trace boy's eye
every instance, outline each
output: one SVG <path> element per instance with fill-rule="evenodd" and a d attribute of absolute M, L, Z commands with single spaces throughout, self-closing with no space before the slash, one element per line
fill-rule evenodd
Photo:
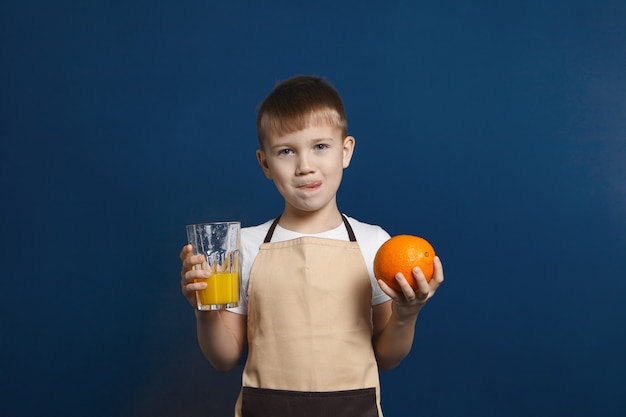
<path fill-rule="evenodd" d="M 323 150 L 329 147 L 327 146 L 329 145 L 323 144 L 316 144 L 315 147 L 316 150 Z"/>
<path fill-rule="evenodd" d="M 292 151 L 293 150 L 285 148 L 287 149 L 282 149 L 278 151 L 279 155 L 287 155 L 291 154 Z"/>

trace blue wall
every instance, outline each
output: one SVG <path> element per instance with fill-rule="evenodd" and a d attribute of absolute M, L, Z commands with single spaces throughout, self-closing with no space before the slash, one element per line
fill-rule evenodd
<path fill-rule="evenodd" d="M 0 311 L 0 405 L 13 416 L 228 416 L 237 393 L 241 368 L 223 375 L 211 369 L 196 346 L 193 311 L 180 294 L 178 250 L 185 242 L 185 223 L 238 218 L 246 225 L 258 224 L 281 211 L 280 197 L 255 163 L 255 107 L 277 81 L 302 72 L 327 76 L 344 97 L 357 149 L 338 196 L 341 210 L 363 221 L 380 224 L 392 234 L 409 233 L 425 236 L 434 244 L 446 267 L 446 282 L 420 317 L 414 350 L 398 369 L 382 374 L 383 404 L 387 416 L 626 416 L 626 33 L 626 4 L 622 1 L 386 1 L 249 2 L 175 1 L 4 1 L 0 18 L 1 65 L 0 132 L 2 283 Z M 217 170 L 234 173 L 227 181 L 209 182 L 206 175 Z M 224 163 L 210 162 L 218 154 Z"/>

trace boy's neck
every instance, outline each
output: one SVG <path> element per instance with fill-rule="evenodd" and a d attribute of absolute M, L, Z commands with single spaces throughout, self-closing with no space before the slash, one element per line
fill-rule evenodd
<path fill-rule="evenodd" d="M 313 234 L 322 233 L 337 228 L 343 221 L 339 210 L 335 207 L 335 209 L 310 212 L 291 211 L 287 209 L 282 213 L 278 224 L 283 228 L 295 232 L 309 234 Z"/>

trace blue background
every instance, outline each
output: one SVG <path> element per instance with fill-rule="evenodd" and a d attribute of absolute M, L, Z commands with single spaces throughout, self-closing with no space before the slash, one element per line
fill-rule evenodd
<path fill-rule="evenodd" d="M 399 368 L 382 374 L 383 405 L 387 416 L 626 416 L 626 6 L 623 1 L 320 1 L 303 3 L 291 1 L 4 1 L 0 16 L 1 67 L 0 132 L 2 287 L 0 294 L 1 408 L 13 416 L 229 416 L 238 390 L 241 366 L 226 375 L 212 370 L 196 346 L 193 311 L 180 294 L 178 253 L 185 240 L 185 223 L 237 218 L 248 226 L 278 215 L 283 203 L 256 163 L 255 108 L 277 81 L 300 73 L 325 75 L 343 95 L 357 148 L 339 194 L 340 209 L 355 218 L 383 226 L 390 234 L 418 234 L 431 240 L 445 264 L 446 282 L 420 317 L 414 349 Z"/>

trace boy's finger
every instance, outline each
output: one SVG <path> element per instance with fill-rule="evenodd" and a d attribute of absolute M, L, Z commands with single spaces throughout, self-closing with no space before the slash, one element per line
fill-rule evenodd
<path fill-rule="evenodd" d="M 436 287 L 438 287 L 444 280 L 444 276 L 442 263 L 439 257 L 435 255 L 434 262 L 434 272 L 433 279 L 431 279 L 430 283 Z"/>
<path fill-rule="evenodd" d="M 200 254 L 196 255 L 192 255 L 187 257 L 183 259 L 182 265 L 184 270 L 188 270 L 192 269 L 194 265 L 196 265 L 204 263 L 205 259 L 204 255 Z"/>
<path fill-rule="evenodd" d="M 188 244 L 184 246 L 183 247 L 179 255 L 182 262 L 183 261 L 191 254 L 192 248 L 191 244 Z"/>
<path fill-rule="evenodd" d="M 427 299 L 430 293 L 431 289 L 428 282 L 425 277 L 422 270 L 418 267 L 414 267 L 412 271 L 413 277 L 416 284 L 413 297 L 418 300 L 423 301 Z"/>
<path fill-rule="evenodd" d="M 402 273 L 397 273 L 395 277 L 396 282 L 397 282 L 401 289 L 404 296 L 407 300 L 411 300 L 415 298 L 416 295 L 415 292 Z"/>
<path fill-rule="evenodd" d="M 197 282 L 193 282 L 189 284 L 188 284 L 184 287 L 187 292 L 188 293 L 189 293 L 202 290 L 206 288 L 208 283 L 199 281 Z"/>
<path fill-rule="evenodd" d="M 193 269 L 186 271 L 183 275 L 183 280 L 189 282 L 190 282 L 196 279 L 206 279 L 210 277 L 211 276 L 211 272 L 210 270 L 202 269 Z"/>
<path fill-rule="evenodd" d="M 383 290 L 383 292 L 393 299 L 397 299 L 399 296 L 389 285 L 382 280 L 378 280 L 379 287 Z"/>

